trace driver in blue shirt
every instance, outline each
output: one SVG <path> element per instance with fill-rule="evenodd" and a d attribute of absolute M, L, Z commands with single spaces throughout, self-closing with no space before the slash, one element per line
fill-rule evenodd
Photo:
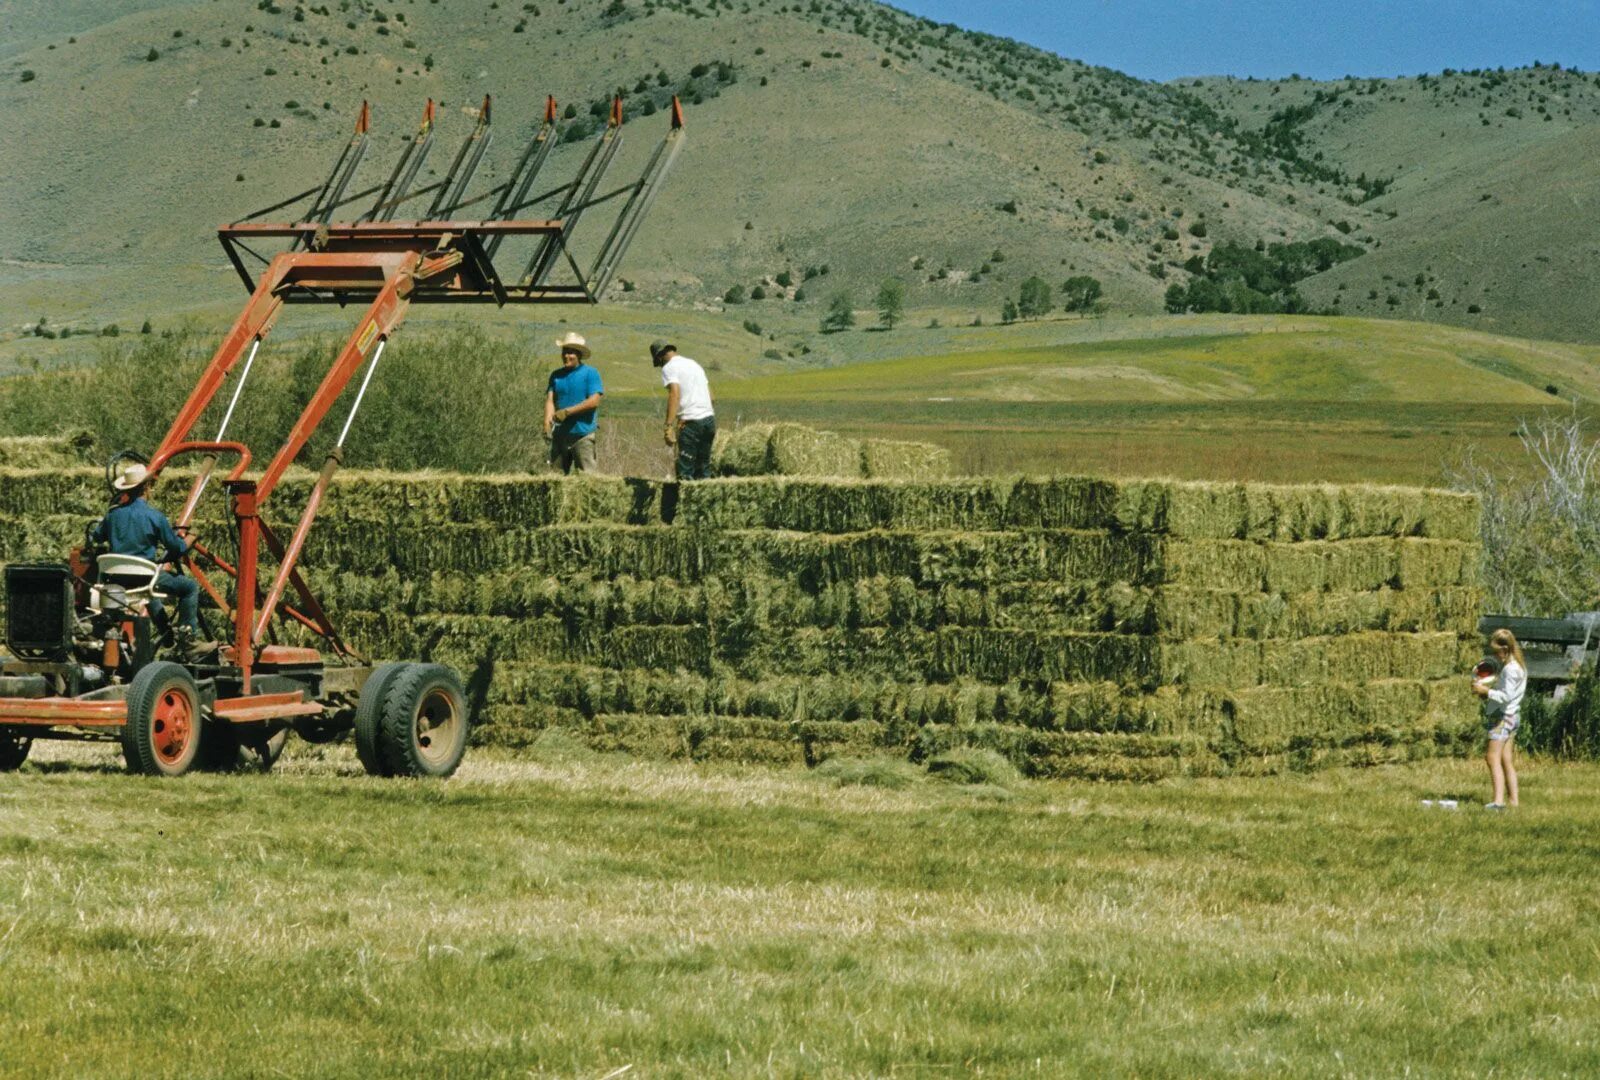
<path fill-rule="evenodd" d="M 94 541 L 106 544 L 113 553 L 140 557 L 159 564 L 175 563 L 186 555 L 191 545 L 178 535 L 165 514 L 151 506 L 145 499 L 150 483 L 147 468 L 141 464 L 134 464 L 113 480 L 113 488 L 119 493 L 116 502 L 91 534 Z M 179 614 L 178 637 L 192 641 L 202 633 L 198 615 L 199 583 L 193 578 L 176 574 L 163 567 L 157 578 L 156 589 L 176 600 Z M 160 616 L 161 600 L 152 598 L 150 605 L 152 615 Z"/>

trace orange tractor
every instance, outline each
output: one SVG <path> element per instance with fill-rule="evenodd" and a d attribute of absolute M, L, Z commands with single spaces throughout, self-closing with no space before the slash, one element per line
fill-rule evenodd
<path fill-rule="evenodd" d="M 123 451 L 108 464 L 108 483 L 137 463 L 152 477 L 185 457 L 199 465 L 175 525 L 188 531 L 208 489 L 221 489 L 237 542 L 234 562 L 195 541 L 183 563 L 230 629 L 215 651 L 175 650 L 165 620 L 155 614 L 160 566 L 137 557 L 79 548 L 67 564 L 13 564 L 5 567 L 7 656 L 0 656 L 0 771 L 16 769 L 38 739 L 119 740 L 130 771 L 175 777 L 197 767 L 232 768 L 249 752 L 269 769 L 291 730 L 312 741 L 328 741 L 352 730 L 360 761 L 371 775 L 444 777 L 456 771 L 467 745 L 470 723 L 459 675 L 442 664 L 408 662 L 374 664 L 347 645 L 299 571 L 302 548 L 341 462 L 346 439 L 390 337 L 414 303 L 597 303 L 683 145 L 683 113 L 673 99 L 670 130 L 636 179 L 603 194 L 599 188 L 622 143 L 622 105 L 614 100 L 608 124 L 583 154 L 573 179 L 531 197 L 532 185 L 562 137 L 554 99 L 547 99 L 544 120 L 503 184 L 468 199 L 467 188 L 491 142 L 490 100 L 485 97 L 478 120 L 441 180 L 418 189 L 415 185 L 434 138 L 434 102 L 385 183 L 347 195 L 367 147 L 370 113 L 364 102 L 354 134 L 323 184 L 218 230 L 219 240 L 252 295 L 152 455 Z M 284 440 L 261 471 L 252 471 L 252 449 L 226 435 L 261 345 L 287 304 L 346 304 L 365 302 L 359 322 Z M 271 525 L 266 514 L 272 494 L 348 385 L 366 369 L 339 433 L 292 528 Z M 580 220 L 599 206 L 612 220 L 604 239 L 581 265 L 571 239 Z M 197 438 L 194 429 L 232 377 L 231 397 L 214 438 Z M 277 643 L 275 623 L 287 620 L 322 641 L 321 649 Z M 497 268 L 520 245 L 527 253 L 520 274 L 506 277 Z M 295 206 L 309 207 L 289 224 L 259 223 L 260 217 Z M 543 202 L 555 207 L 547 220 L 520 219 L 517 214 Z M 483 220 L 463 220 L 461 210 L 494 199 Z M 412 220 L 395 220 L 408 205 L 416 212 Z M 356 204 L 368 209 L 335 221 Z M 229 467 L 213 486 L 220 461 Z M 262 264 L 256 277 L 245 260 Z"/>

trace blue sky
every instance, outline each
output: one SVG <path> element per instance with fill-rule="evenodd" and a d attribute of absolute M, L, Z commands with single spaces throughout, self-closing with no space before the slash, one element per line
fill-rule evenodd
<path fill-rule="evenodd" d="M 1471 68 L 1559 63 L 1589 71 L 1600 69 L 1600 0 L 1503 0 L 1499 3 L 1461 0 L 1343 0 L 1339 2 L 1242 0 L 888 0 L 892 5 L 938 21 L 1015 38 L 1071 58 L 1155 81 L 1207 74 L 1280 78 L 1296 73 L 1309 78 L 1386 77 Z"/>

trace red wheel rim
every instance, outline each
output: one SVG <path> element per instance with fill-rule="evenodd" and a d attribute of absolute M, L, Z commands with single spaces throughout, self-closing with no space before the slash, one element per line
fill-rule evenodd
<path fill-rule="evenodd" d="M 193 705 L 188 695 L 177 687 L 164 690 L 155 705 L 152 720 L 152 746 L 161 762 L 169 766 L 179 764 L 186 755 L 195 732 Z"/>

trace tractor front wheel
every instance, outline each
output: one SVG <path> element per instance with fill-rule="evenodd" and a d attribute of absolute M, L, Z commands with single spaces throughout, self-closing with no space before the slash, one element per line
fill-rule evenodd
<path fill-rule="evenodd" d="M 16 770 L 25 762 L 31 749 L 32 739 L 12 732 L 0 732 L 0 772 L 7 772 Z"/>
<path fill-rule="evenodd" d="M 189 672 L 179 664 L 157 661 L 140 670 L 130 686 L 127 698 L 127 720 L 122 733 L 123 752 L 129 771 L 146 775 L 174 777 L 183 775 L 195 765 L 201 745 L 204 723 L 201 713 L 199 693 Z"/>
<path fill-rule="evenodd" d="M 407 664 L 394 678 L 383 698 L 380 749 L 391 776 L 446 778 L 457 770 L 466 748 L 469 725 L 464 694 L 458 676 L 447 666 L 436 664 Z"/>

